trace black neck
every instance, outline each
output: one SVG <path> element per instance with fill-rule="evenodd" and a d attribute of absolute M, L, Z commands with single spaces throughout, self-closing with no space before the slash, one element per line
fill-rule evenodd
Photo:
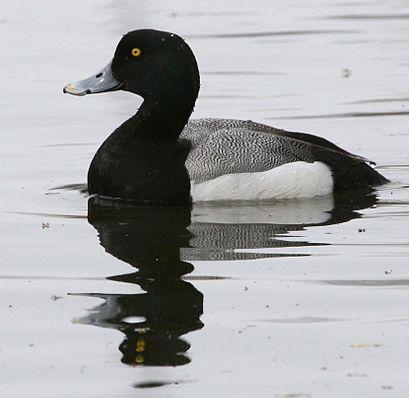
<path fill-rule="evenodd" d="M 192 93 L 188 96 L 186 92 L 169 95 L 163 95 L 159 98 L 151 97 L 146 98 L 137 113 L 122 125 L 125 131 L 132 131 L 133 138 L 141 142 L 146 142 L 173 141 L 177 140 L 192 113 L 197 95 L 197 93 Z"/>
<path fill-rule="evenodd" d="M 142 123 L 144 127 L 151 134 L 165 138 L 177 138 L 180 134 L 188 121 L 193 109 L 196 98 L 182 98 L 178 96 L 178 98 L 161 98 L 157 100 L 146 99 L 139 110 L 137 116 Z"/>

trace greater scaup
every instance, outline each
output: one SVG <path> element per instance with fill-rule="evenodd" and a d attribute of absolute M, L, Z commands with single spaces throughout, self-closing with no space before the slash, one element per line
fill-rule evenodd
<path fill-rule="evenodd" d="M 113 60 L 99 73 L 87 79 L 64 86 L 64 92 L 76 95 L 81 95 L 118 90 L 130 91 L 143 97 L 144 101 L 138 112 L 115 130 L 100 147 L 93 159 L 88 172 L 88 189 L 91 194 L 124 199 L 140 203 L 167 205 L 188 205 L 193 201 L 286 199 L 326 195 L 336 191 L 367 188 L 383 184 L 388 181 L 368 164 L 368 160 L 348 152 L 325 139 L 310 134 L 290 132 L 250 121 L 221 119 L 205 119 L 189 120 L 199 91 L 200 79 L 195 57 L 186 42 L 176 34 L 146 29 L 129 32 L 119 41 Z"/>

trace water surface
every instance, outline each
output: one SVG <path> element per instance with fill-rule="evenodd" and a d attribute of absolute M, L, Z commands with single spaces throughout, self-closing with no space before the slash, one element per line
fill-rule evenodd
<path fill-rule="evenodd" d="M 347 396 L 400 397 L 409 395 L 407 341 L 409 321 L 408 231 L 409 217 L 408 91 L 407 82 L 409 63 L 407 44 L 409 5 L 402 1 L 315 1 L 206 2 L 74 1 L 65 3 L 46 0 L 39 6 L 24 0 L 0 4 L 2 96 L 0 110 L 0 198 L 1 268 L 0 393 L 2 397 L 209 397 L 342 397 Z M 94 201 L 81 192 L 92 155 L 109 133 L 140 106 L 140 98 L 120 92 L 82 98 L 65 97 L 60 90 L 68 82 L 88 76 L 107 64 L 122 33 L 144 27 L 175 31 L 187 39 L 197 57 L 203 82 L 193 117 L 223 117 L 250 119 L 290 130 L 316 133 L 347 149 L 376 161 L 378 169 L 393 182 L 368 196 L 354 195 L 260 204 L 232 205 L 195 205 L 192 211 L 122 207 Z"/>

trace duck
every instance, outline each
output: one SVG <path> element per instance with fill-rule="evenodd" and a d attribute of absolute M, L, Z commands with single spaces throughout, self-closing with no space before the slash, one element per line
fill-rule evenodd
<path fill-rule="evenodd" d="M 330 195 L 342 191 L 369 189 L 387 183 L 387 179 L 373 168 L 373 163 L 363 157 L 353 154 L 325 139 L 311 134 L 287 131 L 249 120 L 222 119 L 218 118 L 190 119 L 200 89 L 200 76 L 196 59 L 190 47 L 181 37 L 174 33 L 150 29 L 139 29 L 127 33 L 119 41 L 112 60 L 99 72 L 86 79 L 68 84 L 63 88 L 63 92 L 77 96 L 122 90 L 137 94 L 144 99 L 136 113 L 114 130 L 98 149 L 89 167 L 87 179 L 88 192 L 92 195 L 129 201 L 137 204 L 175 206 L 190 206 L 193 202 L 281 200 Z"/>

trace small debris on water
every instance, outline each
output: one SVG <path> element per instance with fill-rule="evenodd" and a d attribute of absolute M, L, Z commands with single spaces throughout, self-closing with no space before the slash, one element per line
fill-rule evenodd
<path fill-rule="evenodd" d="M 385 390 L 393 390 L 393 386 L 389 385 L 382 385 L 381 388 Z"/>
<path fill-rule="evenodd" d="M 53 295 L 51 296 L 51 300 L 56 301 L 62 298 L 61 296 Z"/>
<path fill-rule="evenodd" d="M 380 347 L 381 345 L 376 343 L 374 344 L 357 343 L 355 343 L 350 345 L 351 348 L 365 348 L 376 347 Z"/>
<path fill-rule="evenodd" d="M 385 275 L 388 275 L 392 273 L 394 271 L 392 269 L 388 271 L 389 270 L 386 270 L 384 271 Z"/>
<path fill-rule="evenodd" d="M 343 78 L 347 78 L 350 77 L 351 73 L 352 75 L 352 71 L 349 68 L 346 68 L 342 69 L 342 76 Z"/>
<path fill-rule="evenodd" d="M 42 225 L 42 229 L 46 229 L 50 227 L 49 223 L 47 223 L 43 222 Z"/>
<path fill-rule="evenodd" d="M 365 232 L 367 231 L 363 228 L 359 228 L 358 231 L 360 233 Z"/>
<path fill-rule="evenodd" d="M 367 375 L 362 373 L 349 373 L 348 372 L 347 377 L 367 377 Z"/>

